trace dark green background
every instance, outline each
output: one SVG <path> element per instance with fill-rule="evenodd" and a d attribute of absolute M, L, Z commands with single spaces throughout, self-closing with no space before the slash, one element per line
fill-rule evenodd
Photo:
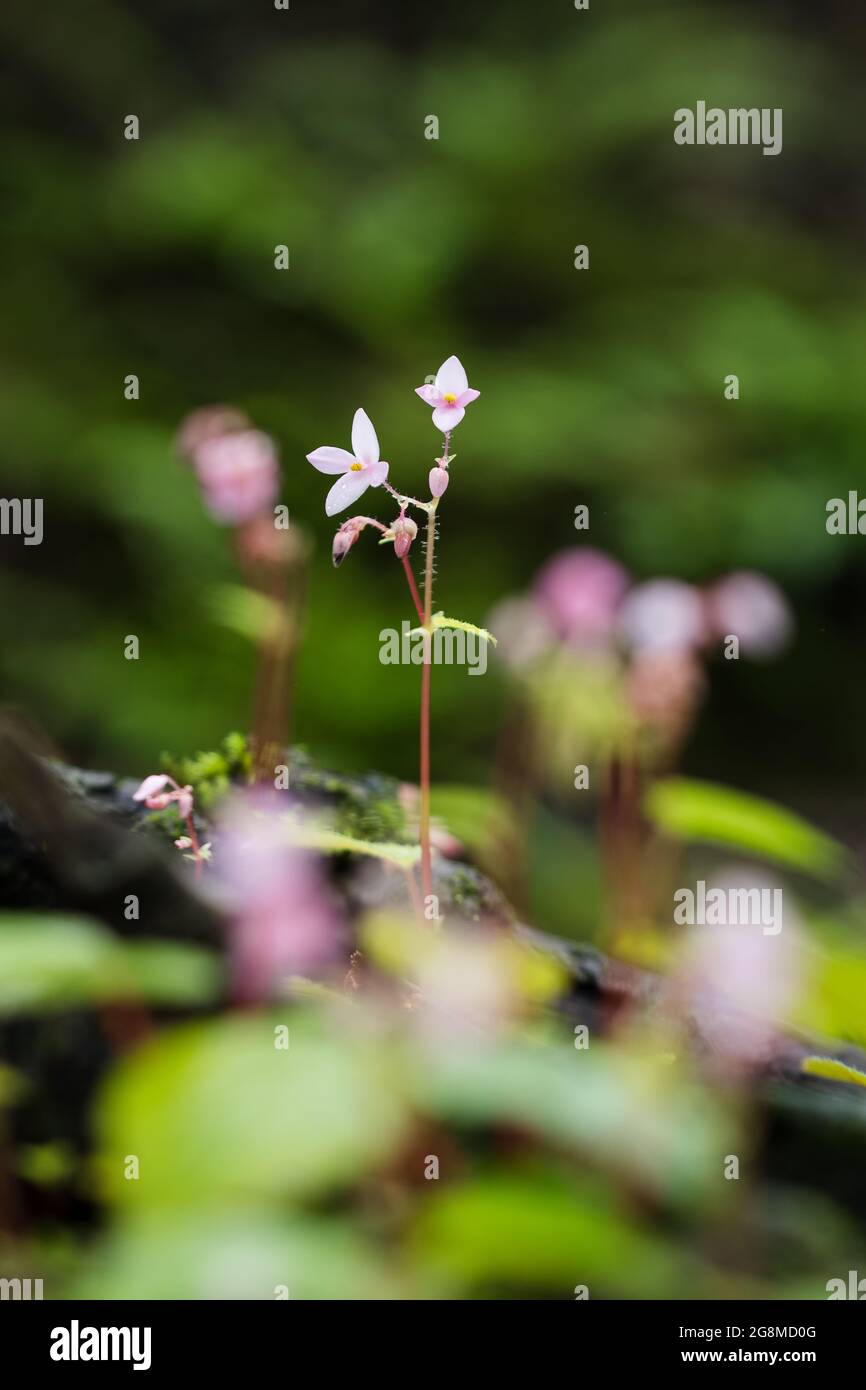
<path fill-rule="evenodd" d="M 455 435 L 453 481 L 443 507 L 437 605 L 480 623 L 495 600 L 525 586 L 544 557 L 574 542 L 573 505 L 591 505 L 591 537 L 640 575 L 673 574 L 702 582 L 733 566 L 758 566 L 782 583 L 798 613 L 797 644 L 772 667 L 718 663 L 689 761 L 692 770 L 782 797 L 838 826 L 861 804 L 864 538 L 825 535 L 825 501 L 865 482 L 863 367 L 866 344 L 862 76 L 866 29 L 856 6 L 604 3 L 578 14 L 570 2 L 410 5 L 237 2 L 77 3 L 37 15 L 25 0 L 6 0 L 0 20 L 3 250 L 0 262 L 0 482 L 3 496 L 44 496 L 47 532 L 41 548 L 0 539 L 2 696 L 37 719 L 71 758 L 143 775 L 163 748 L 207 747 L 247 719 L 253 653 L 209 615 L 213 585 L 234 576 L 229 538 L 204 517 L 193 481 L 171 452 L 172 433 L 190 407 L 222 399 L 242 406 L 280 442 L 284 501 L 316 542 L 293 733 L 325 762 L 415 775 L 417 671 L 379 665 L 378 631 L 409 616 L 400 573 L 372 543 L 359 545 L 339 574 L 331 569 L 323 480 L 303 459 L 319 443 L 347 444 L 353 409 L 368 409 L 400 487 L 420 490 L 439 438 L 411 389 L 455 351 L 483 394 Z M 485 781 L 504 691 L 500 678 L 436 671 L 434 776 Z M 784 153 L 768 159 L 755 148 L 679 148 L 673 142 L 673 110 L 697 102 L 784 108 Z M 122 659 L 124 634 L 140 635 L 141 661 Z M 123 377 L 140 375 L 141 401 L 123 401 Z M 723 400 L 723 376 L 740 375 L 740 402 Z M 574 271 L 573 246 L 589 243 L 591 270 Z M 291 271 L 273 271 L 275 244 L 290 246 Z M 140 142 L 122 139 L 126 114 L 140 116 Z M 439 142 L 423 139 L 427 113 L 440 118 Z"/>

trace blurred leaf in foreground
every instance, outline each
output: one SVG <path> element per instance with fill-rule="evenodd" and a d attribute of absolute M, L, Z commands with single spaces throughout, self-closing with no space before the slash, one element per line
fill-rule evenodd
<path fill-rule="evenodd" d="M 230 1210 L 219 1215 L 154 1218 L 151 1212 L 146 1225 L 136 1222 L 124 1224 L 94 1249 L 90 1260 L 64 1293 L 73 1299 L 270 1300 L 289 1299 L 340 1300 L 384 1299 L 407 1296 L 404 1279 L 399 1286 L 388 1276 L 382 1258 L 349 1224 L 310 1220 L 293 1224 L 272 1213 L 237 1213 Z"/>
<path fill-rule="evenodd" d="M 89 919 L 71 916 L 16 913 L 0 915 L 0 1015 L 78 1007 L 131 998 L 154 1004 L 190 1004 L 211 1002 L 219 994 L 220 966 L 214 954 L 187 944 L 155 941 L 137 942 L 120 940 L 99 924 Z"/>
<path fill-rule="evenodd" d="M 126 1059 L 110 1077 L 98 1108 L 98 1131 L 101 1136 L 100 1176 L 109 1196 L 127 1208 L 192 1207 L 278 1196 L 306 1197 L 356 1183 L 400 1142 L 404 1119 L 400 1096 L 383 1049 L 374 1038 L 352 1039 L 321 1029 L 309 1017 L 299 1015 L 236 1016 L 173 1029 Z M 125 1156 L 138 1158 L 139 1180 L 125 1179 Z"/>

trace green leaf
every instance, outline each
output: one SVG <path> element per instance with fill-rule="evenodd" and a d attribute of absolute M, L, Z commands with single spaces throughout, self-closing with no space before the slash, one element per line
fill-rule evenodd
<path fill-rule="evenodd" d="M 487 630 L 455 618 L 445 616 L 441 611 L 432 615 L 429 626 L 429 630 L 445 628 L 451 628 L 475 635 L 492 644 L 497 646 L 497 639 Z M 412 630 L 411 635 L 424 632 L 428 630 L 425 626 L 420 626 Z"/>
<path fill-rule="evenodd" d="M 646 813 L 657 828 L 674 838 L 729 847 L 787 866 L 810 872 L 823 879 L 834 878 L 846 866 L 847 854 L 841 845 L 788 810 L 749 794 L 720 785 L 683 778 L 671 778 L 660 781 L 650 788 L 645 803 Z"/>
<path fill-rule="evenodd" d="M 497 639 L 487 630 L 455 618 L 445 616 L 441 611 L 432 616 L 432 628 L 451 628 L 460 630 L 464 632 L 476 635 L 488 642 L 497 645 Z"/>
<path fill-rule="evenodd" d="M 285 613 L 280 604 L 267 596 L 252 589 L 237 584 L 222 584 L 215 587 L 208 595 L 208 607 L 215 621 L 256 645 L 273 640 L 279 635 L 285 619 Z"/>
<path fill-rule="evenodd" d="M 817 1056 L 804 1058 L 800 1069 L 806 1074 L 832 1080 L 866 1087 L 866 1073 L 835 1059 Z"/>
<path fill-rule="evenodd" d="M 334 831 L 326 827 L 292 822 L 291 838 L 293 843 L 303 848 L 313 849 L 325 853 L 350 853 L 369 856 L 382 860 L 402 869 L 411 869 L 420 860 L 420 846 L 363 840 Z"/>
<path fill-rule="evenodd" d="M 348 1220 L 305 1219 L 294 1222 L 277 1213 L 222 1211 L 218 1213 L 149 1213 L 146 1223 L 125 1222 L 90 1250 L 88 1259 L 62 1295 L 77 1300 L 274 1300 L 284 1288 L 291 1300 L 374 1300 L 405 1297 L 404 1283 L 389 1275 L 371 1240 L 355 1230 Z"/>
<path fill-rule="evenodd" d="M 134 998 L 157 1004 L 202 1003 L 211 1001 L 218 993 L 222 965 L 213 953 L 182 943 L 150 941 L 133 942 L 121 940 L 93 920 L 71 916 L 31 914 L 0 914 L 0 1015 L 94 1005 L 109 1001 Z"/>
<path fill-rule="evenodd" d="M 671 1296 L 677 1274 L 682 1274 L 682 1258 L 659 1237 L 643 1233 L 625 1213 L 613 1194 L 600 1184 L 582 1183 L 576 1187 L 564 1182 L 498 1175 L 434 1192 L 422 1210 L 415 1234 L 415 1245 L 422 1262 L 461 1286 L 501 1293 L 503 1288 L 545 1291 L 573 1300 L 575 1284 L 586 1284 L 596 1295 L 600 1286 L 613 1297 L 647 1298 Z"/>
<path fill-rule="evenodd" d="M 442 821 L 457 838 L 475 852 L 484 852 L 498 843 L 508 843 L 515 834 L 514 816 L 511 807 L 504 797 L 486 788 L 458 785 L 437 784 L 431 791 L 431 809 L 434 816 Z"/>
<path fill-rule="evenodd" d="M 616 1170 L 684 1205 L 716 1190 L 715 1154 L 723 1140 L 726 1112 L 675 1068 L 657 1058 L 620 1052 L 597 1042 L 585 1051 L 511 1040 L 484 1049 L 446 1048 L 419 1057 L 412 1078 L 419 1107 L 460 1125 L 506 1125 L 533 1132 L 558 1146 L 570 1146 L 605 1172 Z"/>
<path fill-rule="evenodd" d="M 171 1029 L 126 1057 L 111 1076 L 97 1106 L 97 1131 L 101 1138 L 98 1168 L 106 1194 L 125 1208 L 142 1212 L 156 1208 L 189 1209 L 325 1194 L 338 1187 L 354 1185 L 391 1153 L 404 1134 L 404 1108 L 393 1076 L 386 1044 L 372 1036 L 351 1037 L 319 1029 L 311 1015 L 283 1012 L 275 1015 L 234 1016 Z M 140 1179 L 126 1180 L 126 1155 L 138 1158 Z M 288 1023 L 288 1046 L 283 1049 L 278 1028 Z"/>
<path fill-rule="evenodd" d="M 852 951 L 814 950 L 808 954 L 804 974 L 807 988 L 795 1006 L 790 1021 L 801 1032 L 826 1038 L 840 1038 L 866 1045 L 866 1022 L 864 1018 L 863 1001 L 866 996 L 866 956 Z"/>

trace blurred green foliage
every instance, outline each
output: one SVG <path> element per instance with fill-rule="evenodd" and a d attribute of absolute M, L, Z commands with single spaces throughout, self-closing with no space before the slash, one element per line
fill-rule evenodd
<path fill-rule="evenodd" d="M 284 502 L 314 544 L 290 735 L 326 766 L 416 777 L 418 670 L 379 663 L 379 631 L 413 615 L 397 565 L 365 537 L 335 574 L 321 478 L 303 457 L 320 443 L 346 444 L 355 407 L 369 410 L 398 486 L 418 493 L 441 440 L 412 389 L 456 351 L 482 394 L 452 442 L 457 459 L 441 510 L 436 607 L 480 624 L 501 596 L 524 589 L 550 551 L 587 539 L 642 575 L 671 574 L 703 582 L 734 566 L 760 568 L 780 581 L 797 609 L 797 643 L 773 667 L 718 667 L 687 759 L 689 776 L 745 787 L 749 796 L 687 779 L 656 788 L 655 819 L 673 839 L 726 846 L 830 876 L 843 842 L 861 825 L 864 568 L 859 539 L 827 536 L 824 505 L 864 479 L 866 306 L 862 25 L 844 0 L 817 7 L 630 0 L 613 7 L 439 4 L 436 8 L 336 3 L 280 11 L 222 0 L 83 0 L 36 24 L 26 0 L 7 0 L 1 12 L 4 254 L 0 259 L 0 493 L 45 498 L 44 544 L 0 538 L 2 696 L 44 727 L 67 757 L 141 776 L 159 766 L 160 749 L 212 749 L 249 718 L 254 656 L 248 637 L 268 615 L 239 590 L 230 536 L 211 523 L 172 439 L 186 412 L 211 401 L 236 403 L 280 442 Z M 829 1200 L 776 1189 L 760 1222 L 775 1263 L 756 1274 L 747 1249 L 755 1223 L 749 1197 L 719 1180 L 719 1155 L 748 1137 L 718 1091 L 699 1085 L 664 1036 L 601 1042 L 577 1061 L 567 1032 L 542 1015 L 469 1052 L 418 1038 L 410 1009 L 366 1011 L 328 993 L 270 1015 L 213 1017 L 164 1031 L 113 1068 L 95 1102 L 96 1153 L 85 1160 L 50 1142 L 22 1146 L 18 1171 L 36 1187 L 71 1181 L 104 1214 L 104 1230 L 84 1262 L 69 1231 L 41 1230 L 34 1251 L 4 1252 L 4 1268 L 49 1267 L 77 1297 L 267 1297 L 284 1284 L 294 1297 L 481 1296 L 514 1291 L 567 1298 L 578 1280 L 614 1296 L 815 1295 L 863 1254 Z M 120 942 L 82 918 L 13 919 L 0 925 L 0 1011 L 5 1019 L 144 1001 L 155 1009 L 211 1007 L 223 982 L 212 956 L 174 943 Z M 435 809 L 480 857 L 514 830 L 505 798 L 486 796 L 507 689 L 493 660 L 484 682 L 447 666 L 434 672 Z M 593 838 L 560 805 L 534 805 L 523 835 L 533 923 L 588 937 L 598 932 L 601 883 Z M 863 1042 L 863 902 L 808 912 L 817 939 L 808 992 L 790 1023 Z M 697 101 L 784 108 L 784 152 L 676 147 L 672 112 Z M 179 777 L 220 792 L 246 756 L 242 745 L 176 762 Z M 430 1136 L 455 1161 L 443 1186 L 415 1182 Z M 370 830 L 350 803 L 328 850 Z M 15 1105 L 20 1077 L 1 1068 L 0 1103 Z M 273 1027 L 291 1019 L 291 1052 L 274 1051 Z M 810 1072 L 857 1092 L 837 1063 Z M 576 504 L 590 505 L 590 535 L 573 531 Z M 141 1156 L 144 1181 L 124 1180 L 127 1154 Z M 723 400 L 726 374 L 740 376 L 740 401 Z M 141 140 L 123 140 L 126 114 L 139 115 Z M 274 271 L 274 246 L 286 243 L 292 269 Z M 140 660 L 123 660 L 124 636 L 140 637 Z M 140 377 L 141 400 L 123 399 L 127 374 Z M 574 269 L 574 247 L 590 246 L 590 270 Z M 380 839 L 407 838 L 401 811 Z M 367 497 L 385 521 L 391 509 L 381 492 Z M 439 140 L 423 138 L 429 113 L 440 120 Z M 807 821 L 758 799 L 789 801 Z M 726 1236 L 747 1252 L 725 1260 Z"/>
<path fill-rule="evenodd" d="M 46 497 L 46 540 L 40 548 L 3 540 L 3 687 L 79 759 L 143 773 L 161 747 L 208 747 L 247 717 L 251 650 L 214 617 L 213 593 L 235 577 L 228 538 L 205 518 L 192 478 L 171 452 L 175 426 L 189 408 L 214 400 L 236 401 L 279 440 L 290 515 L 316 539 L 293 731 L 327 763 L 415 775 L 416 671 L 379 665 L 378 630 L 411 615 L 399 573 L 375 547 L 358 545 L 341 573 L 332 573 L 321 479 L 303 459 L 320 442 L 345 443 L 354 407 L 365 404 L 401 486 L 419 489 L 440 439 L 411 389 L 456 350 L 484 394 L 456 435 L 457 464 L 442 516 L 437 602 L 477 622 L 502 594 L 522 587 L 551 549 L 571 543 L 574 504 L 591 504 L 591 543 L 608 548 L 638 572 L 707 578 L 734 564 L 761 567 L 783 581 L 800 613 L 799 645 L 773 670 L 725 672 L 692 754 L 701 771 L 752 774 L 761 749 L 760 791 L 808 781 L 798 794 L 835 807 L 866 768 L 853 689 L 865 670 L 858 629 L 864 590 L 858 540 L 826 536 L 823 505 L 863 477 L 864 207 L 855 190 L 863 155 L 857 28 L 844 4 L 757 14 L 746 5 L 628 3 L 597 13 L 505 3 L 475 12 L 445 0 L 435 22 L 390 5 L 241 9 L 229 0 L 169 5 L 87 0 L 37 26 L 23 0 L 9 0 L 0 23 L 6 57 L 0 116 L 4 126 L 0 469 L 4 493 Z M 446 668 L 436 673 L 433 770 L 447 779 L 456 762 L 476 781 L 487 776 L 500 686 Z M 765 160 L 756 149 L 675 147 L 672 111 L 696 99 L 784 107 L 784 154 Z M 786 747 L 805 725 L 821 729 L 806 765 L 793 774 Z M 141 660 L 122 660 L 122 637 L 140 635 Z M 740 375 L 740 402 L 723 400 L 723 377 Z M 140 116 L 141 140 L 123 140 L 123 116 Z M 288 244 L 292 269 L 274 272 L 273 247 Z M 573 269 L 573 246 L 590 245 L 590 271 Z M 140 376 L 141 400 L 123 400 L 123 377 Z M 423 139 L 429 112 L 440 120 L 439 141 Z"/>

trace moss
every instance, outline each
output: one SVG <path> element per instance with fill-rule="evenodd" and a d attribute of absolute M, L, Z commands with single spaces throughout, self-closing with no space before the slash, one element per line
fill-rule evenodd
<path fill-rule="evenodd" d="M 194 791 L 196 811 L 208 817 L 233 785 L 244 784 L 250 780 L 251 758 L 245 737 L 238 733 L 229 733 L 218 750 L 180 757 L 164 752 L 160 760 L 161 768 L 170 775 L 182 786 L 191 785 Z M 173 819 L 179 824 L 176 812 Z M 155 816 L 154 822 L 159 823 Z"/>
<path fill-rule="evenodd" d="M 345 776 L 314 767 L 303 750 L 292 750 L 290 783 L 292 791 L 303 800 L 324 802 L 334 812 L 334 828 L 341 833 L 354 838 L 378 842 L 410 843 L 403 810 L 398 798 L 398 783 L 393 779 L 377 774 L 355 777 Z"/>
<path fill-rule="evenodd" d="M 335 831 L 354 838 L 377 842 L 411 843 L 395 779 L 374 773 L 359 777 L 342 775 L 314 766 L 305 747 L 296 747 L 288 756 L 291 792 L 302 802 L 326 806 L 333 816 Z M 231 733 L 223 741 L 219 749 L 190 756 L 162 755 L 159 765 L 181 785 L 193 786 L 196 814 L 208 819 L 232 786 L 247 784 L 250 778 L 251 759 L 247 741 L 240 733 Z M 185 832 L 175 807 L 149 816 L 148 823 L 174 838 Z"/>

